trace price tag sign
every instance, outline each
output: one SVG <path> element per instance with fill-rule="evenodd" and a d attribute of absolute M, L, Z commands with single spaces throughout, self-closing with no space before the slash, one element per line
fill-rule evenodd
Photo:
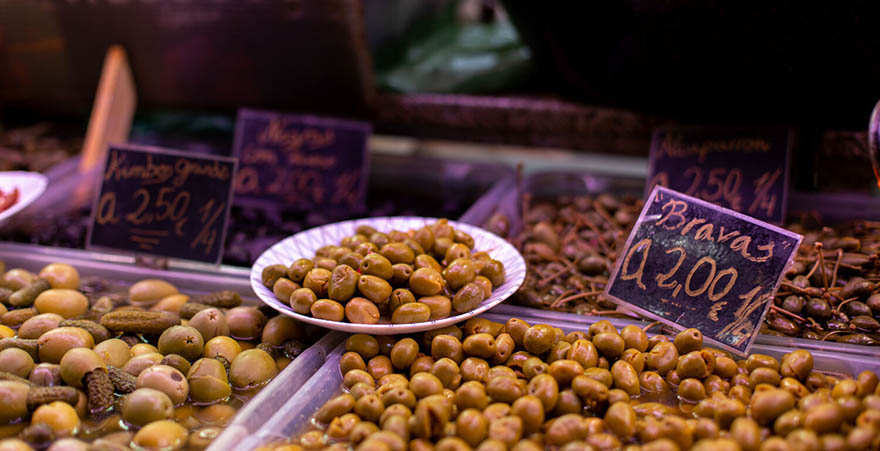
<path fill-rule="evenodd" d="M 786 213 L 790 147 L 792 142 L 790 130 L 782 128 L 666 128 L 655 131 L 652 141 L 649 164 L 650 178 L 646 188 L 646 195 L 657 185 L 667 187 L 771 223 L 782 224 Z"/>
<path fill-rule="evenodd" d="M 735 354 L 746 356 L 788 266 L 794 257 L 803 237 L 795 233 L 660 186 L 654 188 L 617 262 L 605 292 L 610 299 L 628 309 L 678 329 L 695 328 L 701 331 L 705 339 Z"/>
<path fill-rule="evenodd" d="M 370 123 L 311 116 L 291 115 L 243 109 L 238 113 L 234 153 L 239 159 L 240 165 L 235 182 L 236 203 L 272 208 L 281 206 L 286 209 L 304 211 L 319 207 L 325 209 L 352 209 L 365 203 L 368 162 L 367 153 L 367 140 L 371 132 Z"/>
<path fill-rule="evenodd" d="M 89 248 L 109 249 L 137 254 L 148 254 L 213 263 L 220 263 L 232 196 L 232 185 L 237 163 L 233 158 L 198 155 L 158 148 L 128 145 L 109 145 L 97 198 L 93 207 L 87 242 Z"/>

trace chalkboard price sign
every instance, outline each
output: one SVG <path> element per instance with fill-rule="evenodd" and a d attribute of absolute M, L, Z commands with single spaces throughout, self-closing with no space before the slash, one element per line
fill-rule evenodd
<path fill-rule="evenodd" d="M 198 155 L 152 147 L 125 145 L 111 145 L 108 150 L 98 194 L 92 212 L 87 244 L 91 248 L 108 249 L 138 254 L 148 254 L 213 263 L 220 262 L 232 196 L 232 187 L 237 163 L 233 158 Z"/>
<path fill-rule="evenodd" d="M 365 201 L 368 163 L 366 149 L 367 140 L 371 132 L 370 123 L 312 116 L 292 115 L 244 109 L 238 112 L 234 152 L 241 164 L 235 181 L 236 202 L 268 208 L 282 207 L 288 210 L 304 211 L 316 208 L 350 210 L 363 205 Z"/>
<path fill-rule="evenodd" d="M 789 171 L 789 157 L 792 140 L 790 130 L 783 128 L 727 128 L 671 127 L 656 130 L 653 136 L 650 154 L 650 176 L 646 194 L 656 185 L 667 187 L 775 224 L 781 224 L 785 217 Z"/>
<path fill-rule="evenodd" d="M 666 188 L 654 187 L 617 262 L 605 292 L 610 299 L 626 308 L 679 329 L 698 328 L 708 341 L 739 355 L 746 356 L 787 268 L 791 262 L 803 237 L 792 232 Z"/>

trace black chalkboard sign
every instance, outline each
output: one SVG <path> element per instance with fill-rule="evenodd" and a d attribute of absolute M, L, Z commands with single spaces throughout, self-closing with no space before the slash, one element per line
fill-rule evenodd
<path fill-rule="evenodd" d="M 87 241 L 88 248 L 108 249 L 138 254 L 148 254 L 213 263 L 220 263 L 228 216 L 232 200 L 232 187 L 237 163 L 233 158 L 198 155 L 158 148 L 128 145 L 111 145 L 108 150 L 98 194 L 93 209 Z"/>
<path fill-rule="evenodd" d="M 610 299 L 626 308 L 679 329 L 698 328 L 706 339 L 727 350 L 745 356 L 758 332 L 787 267 L 793 258 L 803 237 L 795 233 L 698 199 L 658 186 L 652 192 L 617 262 L 605 292 Z"/>
<path fill-rule="evenodd" d="M 366 143 L 371 131 L 370 123 L 312 116 L 292 115 L 244 109 L 239 111 L 237 120 L 234 153 L 239 159 L 240 165 L 235 182 L 236 203 L 272 208 L 281 207 L 289 211 L 307 211 L 315 208 L 352 210 L 363 205 L 365 201 L 368 163 Z"/>
<path fill-rule="evenodd" d="M 657 185 L 667 187 L 771 223 L 781 224 L 785 218 L 789 172 L 789 157 L 791 150 L 791 131 L 784 128 L 723 128 L 677 127 L 656 130 L 652 140 L 649 165 L 649 182 L 646 187 L 646 195 Z"/>

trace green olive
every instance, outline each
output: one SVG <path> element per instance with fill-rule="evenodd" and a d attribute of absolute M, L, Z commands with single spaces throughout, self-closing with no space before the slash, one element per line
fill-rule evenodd
<path fill-rule="evenodd" d="M 364 258 L 364 255 L 357 252 L 351 251 L 353 252 L 348 252 L 340 257 L 338 260 L 338 264 L 346 265 L 356 270 L 358 270 Z"/>
<path fill-rule="evenodd" d="M 165 357 L 161 354 L 157 353 L 147 353 L 132 357 L 123 367 L 123 370 L 136 377 L 145 369 L 159 363 Z"/>
<path fill-rule="evenodd" d="M 379 277 L 371 275 L 361 275 L 358 280 L 357 287 L 360 294 L 376 304 L 382 304 L 387 302 L 393 290 L 389 282 Z"/>
<path fill-rule="evenodd" d="M 287 275 L 288 269 L 280 264 L 274 264 L 265 267 L 262 272 L 262 277 L 261 277 L 263 285 L 271 289 L 279 278 L 283 277 Z M 298 280 L 301 281 L 302 279 Z"/>
<path fill-rule="evenodd" d="M 619 360 L 611 366 L 611 372 L 613 379 L 613 383 L 615 387 L 623 390 L 631 396 L 637 396 L 640 392 L 640 388 L 638 374 L 631 364 L 623 360 Z"/>
<path fill-rule="evenodd" d="M 478 275 L 474 278 L 473 282 L 481 286 L 484 292 L 484 296 L 487 298 L 491 297 L 493 291 L 493 287 L 491 281 L 487 278 L 483 276 Z"/>
<path fill-rule="evenodd" d="M 161 335 L 158 341 L 158 349 L 161 354 L 177 354 L 182 356 L 191 362 L 202 356 L 204 344 L 203 338 L 199 331 L 194 327 L 177 325 L 165 330 Z"/>
<path fill-rule="evenodd" d="M 482 268 L 480 269 L 479 274 L 489 279 L 493 286 L 494 287 L 500 287 L 504 282 L 506 277 L 505 274 L 505 270 L 503 264 L 497 260 L 491 259 L 486 261 Z"/>
<path fill-rule="evenodd" d="M 380 317 L 380 313 L 378 307 L 368 299 L 360 297 L 356 297 L 349 300 L 344 307 L 345 317 L 350 323 L 365 324 L 378 324 Z"/>
<path fill-rule="evenodd" d="M 146 279 L 133 284 L 129 289 L 129 301 L 135 305 L 151 305 L 168 296 L 179 293 L 179 290 L 173 285 L 165 281 L 157 279 Z M 274 283 L 272 279 L 272 284 L 266 285 L 270 289 Z M 283 270 L 280 275 L 284 274 Z"/>
<path fill-rule="evenodd" d="M 421 399 L 429 396 L 442 393 L 443 389 L 443 384 L 439 378 L 430 373 L 417 373 L 411 377 L 409 385 L 409 390 L 413 392 L 417 398 Z"/>
<path fill-rule="evenodd" d="M 310 315 L 311 307 L 317 300 L 317 296 L 311 289 L 305 288 L 299 288 L 292 293 L 290 297 L 290 304 L 295 312 L 304 315 Z"/>
<path fill-rule="evenodd" d="M 38 340 L 39 356 L 40 362 L 49 363 L 59 363 L 64 355 L 70 350 L 74 348 L 87 348 L 91 349 L 94 345 L 94 340 L 91 334 L 85 330 L 78 327 L 61 327 L 48 331 L 41 335 Z"/>
<path fill-rule="evenodd" d="M 215 359 L 202 358 L 196 361 L 191 367 L 187 374 L 187 378 L 190 388 L 190 396 L 192 400 L 201 403 L 212 403 L 220 401 L 230 396 L 231 392 L 231 387 L 229 383 L 225 368 L 222 363 Z"/>
<path fill-rule="evenodd" d="M 136 445 L 144 449 L 155 449 L 172 450 L 181 449 L 186 443 L 188 435 L 187 431 L 184 427 L 173 421 L 167 420 L 160 420 L 149 423 L 142 428 L 134 435 L 133 442 Z"/>
<path fill-rule="evenodd" d="M 545 412 L 549 412 L 555 408 L 559 398 L 559 386 L 557 380 L 548 374 L 538 374 L 529 381 L 527 389 L 527 393 L 536 397 L 542 402 Z"/>
<path fill-rule="evenodd" d="M 624 339 L 616 332 L 602 332 L 597 334 L 592 337 L 592 342 L 600 353 L 609 359 L 616 358 L 623 354 L 625 347 Z"/>
<path fill-rule="evenodd" d="M 462 361 L 464 358 L 462 345 L 458 338 L 450 335 L 436 335 L 431 342 L 431 356 L 435 361 L 445 357 L 449 358 L 457 363 Z"/>
<path fill-rule="evenodd" d="M 149 388 L 140 388 L 125 396 L 122 400 L 121 409 L 122 419 L 128 423 L 137 426 L 143 426 L 154 421 L 164 420 L 172 418 L 174 413 L 174 405 L 170 398 L 162 391 Z"/>
<path fill-rule="evenodd" d="M 807 351 L 801 350 L 797 350 L 783 356 L 779 369 L 780 373 L 783 377 L 792 377 L 804 381 L 813 369 L 813 356 Z"/>
<path fill-rule="evenodd" d="M 0 368 L 6 372 L 21 378 L 27 378 L 35 366 L 34 361 L 30 354 L 22 349 L 14 348 L 8 348 L 0 351 Z"/>
<path fill-rule="evenodd" d="M 674 340 L 674 344 L 680 355 L 682 355 L 702 349 L 703 339 L 702 333 L 698 329 L 690 328 L 682 331 L 677 334 Z"/>
<path fill-rule="evenodd" d="M 640 352 L 645 352 L 648 348 L 648 338 L 646 333 L 640 327 L 633 325 L 626 325 L 620 332 L 621 337 L 624 339 L 626 349 L 634 349 Z"/>
<path fill-rule="evenodd" d="M 775 420 L 778 416 L 794 407 L 795 400 L 792 394 L 786 390 L 778 389 L 773 389 L 755 393 L 751 396 L 750 408 L 752 417 L 761 424 L 767 424 Z"/>
<path fill-rule="evenodd" d="M 463 381 L 475 381 L 484 383 L 488 380 L 489 366 L 488 362 L 482 359 L 474 357 L 470 357 L 461 362 L 460 368 Z"/>
<path fill-rule="evenodd" d="M 452 310 L 452 302 L 448 297 L 441 295 L 436 295 L 432 296 L 428 296 L 422 297 L 417 301 L 426 305 L 430 308 L 431 313 L 430 319 L 440 319 L 449 317 Z"/>
<path fill-rule="evenodd" d="M 137 388 L 152 388 L 160 391 L 166 394 L 172 401 L 175 405 L 183 403 L 186 400 L 189 393 L 189 385 L 185 377 L 179 370 L 167 365 L 155 365 L 144 369 L 138 376 L 136 384 Z"/>
<path fill-rule="evenodd" d="M 292 263 L 285 271 L 287 278 L 296 283 L 303 283 L 306 276 L 314 267 L 313 261 L 305 258 L 300 258 Z"/>
<path fill-rule="evenodd" d="M 571 387 L 574 392 L 584 400 L 587 402 L 588 406 L 595 406 L 608 400 L 608 387 L 595 379 L 586 376 L 582 374 L 576 376 L 571 383 Z"/>
<path fill-rule="evenodd" d="M 540 324 L 528 328 L 523 335 L 523 345 L 528 352 L 536 355 L 540 355 L 550 350 L 556 340 L 556 335 L 555 331 L 551 326 Z"/>
<path fill-rule="evenodd" d="M 445 388 L 454 390 L 461 384 L 461 377 L 460 370 L 456 362 L 451 359 L 445 357 L 436 361 L 431 368 L 431 374 L 435 375 L 443 384 Z"/>
<path fill-rule="evenodd" d="M 486 385 L 486 391 L 490 398 L 495 402 L 511 403 L 525 394 L 524 390 L 517 382 L 516 377 L 499 376 L 501 377 L 491 377 Z"/>
<path fill-rule="evenodd" d="M 25 339 L 37 339 L 44 333 L 50 330 L 57 328 L 60 322 L 64 320 L 62 316 L 55 313 L 42 313 L 27 319 L 19 327 L 17 337 Z"/>
<path fill-rule="evenodd" d="M 88 310 L 89 305 L 88 298 L 77 290 L 69 289 L 57 289 L 53 288 L 44 291 L 39 294 L 33 302 L 33 305 L 39 313 L 54 313 L 59 315 L 66 319 L 75 318 L 84 315 Z M 130 302 L 134 303 L 133 298 Z"/>
<path fill-rule="evenodd" d="M 189 321 L 188 325 L 198 331 L 203 340 L 207 341 L 217 336 L 227 336 L 231 333 L 224 313 L 220 310 L 216 308 L 210 308 L 197 312 Z"/>
<path fill-rule="evenodd" d="M 415 294 L 421 296 L 432 296 L 438 294 L 443 290 L 444 282 L 441 273 L 434 269 L 426 267 L 422 267 L 415 270 L 409 279 L 410 290 Z"/>
<path fill-rule="evenodd" d="M 431 317 L 431 310 L 428 305 L 421 303 L 408 303 L 400 306 L 395 309 L 392 315 L 391 321 L 393 324 L 416 323 L 428 321 Z"/>
<path fill-rule="evenodd" d="M 357 289 L 359 276 L 358 271 L 345 264 L 336 266 L 332 271 L 327 289 L 328 297 L 333 300 L 342 302 L 347 301 L 353 297 Z"/>
<path fill-rule="evenodd" d="M 612 432 L 620 438 L 625 440 L 634 435 L 636 428 L 636 416 L 635 412 L 628 402 L 616 402 L 609 407 L 604 418 L 605 423 Z"/>
<path fill-rule="evenodd" d="M 563 414 L 551 422 L 546 432 L 546 439 L 549 444 L 559 446 L 577 441 L 586 439 L 588 432 L 587 425 L 585 419 L 578 414 Z"/>
<path fill-rule="evenodd" d="M 689 377 L 702 378 L 708 376 L 714 369 L 714 356 L 709 352 L 704 350 L 702 351 L 693 351 L 679 357 L 676 368 L 676 372 L 680 378 L 685 378 Z"/>
<path fill-rule="evenodd" d="M 549 367 L 548 372 L 561 386 L 568 386 L 575 377 L 583 374 L 584 368 L 577 362 L 573 360 L 561 359 L 552 362 Z"/>
<path fill-rule="evenodd" d="M 408 369 L 418 356 L 419 350 L 419 345 L 413 338 L 403 338 L 395 343 L 391 351 L 390 358 L 394 367 L 400 370 Z"/>
<path fill-rule="evenodd" d="M 326 268 L 315 267 L 307 273 L 302 283 L 303 287 L 312 290 L 318 298 L 327 297 L 329 285 L 332 277 L 332 272 Z"/>
<path fill-rule="evenodd" d="M 468 258 L 458 258 L 451 261 L 443 273 L 444 278 L 452 289 L 456 290 L 466 284 L 474 281 L 476 276 L 476 269 L 473 261 Z M 482 292 L 485 294 L 485 287 Z"/>
<path fill-rule="evenodd" d="M 320 299 L 313 303 L 310 309 L 311 315 L 316 318 L 332 321 L 342 321 L 345 317 L 345 311 L 343 306 L 338 302 L 328 299 Z"/>
<path fill-rule="evenodd" d="M 389 357 L 382 355 L 377 355 L 369 360 L 367 363 L 367 371 L 375 380 L 381 380 L 383 376 L 388 375 L 393 373 L 393 366 Z"/>
<path fill-rule="evenodd" d="M 365 255 L 361 262 L 359 269 L 362 275 L 372 275 L 380 278 L 384 280 L 391 280 L 393 273 L 393 264 L 387 257 L 380 253 L 373 252 Z"/>
<path fill-rule="evenodd" d="M 466 381 L 459 386 L 456 390 L 456 406 L 461 410 L 472 408 L 482 410 L 489 406 L 490 400 L 486 392 L 484 384 L 476 381 Z"/>
<path fill-rule="evenodd" d="M 485 293 L 483 289 L 480 285 L 473 282 L 470 282 L 460 287 L 453 297 L 452 302 L 453 310 L 457 313 L 463 313 L 468 312 L 474 309 L 482 303 L 485 298 Z"/>
<path fill-rule="evenodd" d="M 401 263 L 410 264 L 414 262 L 415 255 L 412 249 L 402 242 L 394 242 L 381 246 L 379 253 L 389 260 L 393 264 Z"/>
<path fill-rule="evenodd" d="M 435 259 L 431 255 L 425 254 L 421 254 L 416 256 L 415 260 L 413 265 L 415 270 L 422 268 L 428 268 L 438 272 L 439 274 L 443 268 L 441 264 Z"/>
<path fill-rule="evenodd" d="M 240 389 L 253 387 L 262 385 L 266 383 L 278 373 L 278 368 L 273 358 L 267 353 L 260 349 L 250 349 L 240 352 L 231 362 L 229 372 L 229 379 L 234 387 Z"/>
<path fill-rule="evenodd" d="M 285 277 L 278 278 L 272 287 L 273 293 L 277 299 L 286 304 L 290 303 L 290 297 L 293 292 L 300 287 L 298 284 Z"/>
<path fill-rule="evenodd" d="M 227 324 L 229 327 L 231 336 L 237 339 L 244 340 L 251 340 L 256 339 L 261 336 L 262 331 L 267 321 L 265 315 L 255 307 L 243 306 L 228 309 L 225 314 Z"/>
<path fill-rule="evenodd" d="M 456 430 L 457 436 L 465 441 L 471 446 L 476 446 L 483 441 L 488 433 L 489 421 L 479 409 L 472 408 L 463 409 L 456 419 Z"/>

